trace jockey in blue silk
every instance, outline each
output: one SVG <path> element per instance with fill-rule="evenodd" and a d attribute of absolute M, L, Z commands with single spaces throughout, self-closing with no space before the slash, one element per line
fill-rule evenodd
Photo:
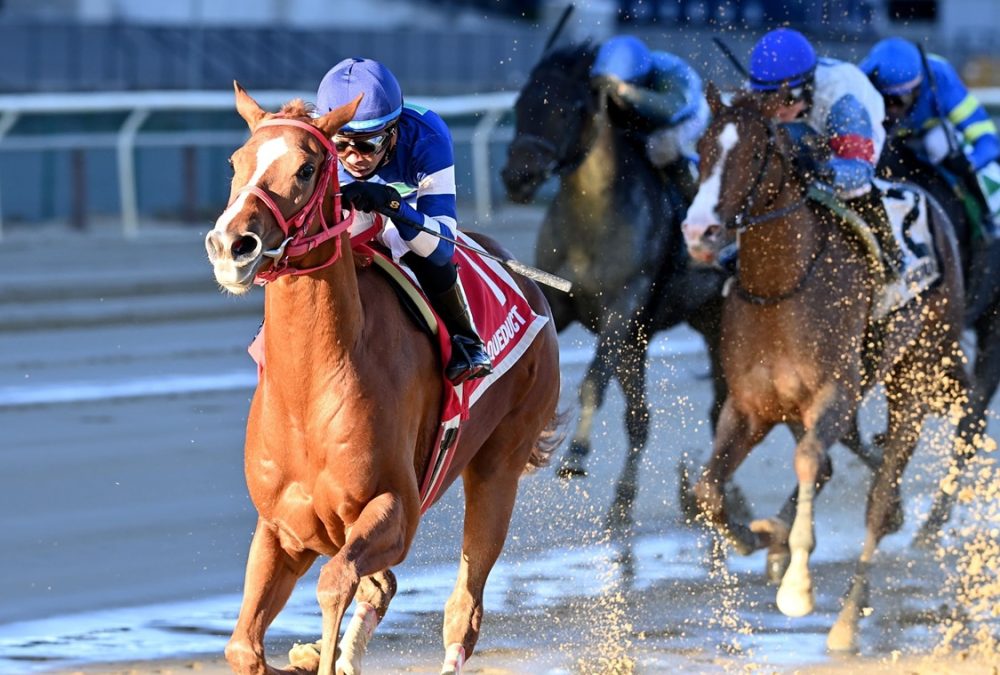
<path fill-rule="evenodd" d="M 895 281 L 902 271 L 904 260 L 902 250 L 894 235 L 878 190 L 871 184 L 885 140 L 885 131 L 882 124 L 885 112 L 882 97 L 858 68 L 852 64 L 828 58 L 818 58 L 813 47 L 801 33 L 787 28 L 780 28 L 764 34 L 751 51 L 748 88 L 760 97 L 764 111 L 785 125 L 796 141 L 798 166 L 811 178 L 827 186 L 868 224 L 882 249 L 887 281 Z"/>
<path fill-rule="evenodd" d="M 404 103 L 399 83 L 387 67 L 372 59 L 348 58 L 335 65 L 324 77 L 318 88 L 316 106 L 320 115 L 353 101 L 360 93 L 364 94 L 354 118 L 332 138 L 339 161 L 339 176 L 344 203 L 363 213 L 381 213 L 389 217 L 378 237 L 398 260 L 409 266 L 451 335 L 452 355 L 444 374 L 455 384 L 492 373 L 492 365 L 474 323 L 453 259 L 454 244 L 411 226 L 407 220 L 452 239 L 457 231 L 456 191 L 453 144 L 448 127 L 439 115 L 425 108 Z"/>
<path fill-rule="evenodd" d="M 918 48 L 907 40 L 895 37 L 882 40 L 874 46 L 860 66 L 885 98 L 887 113 L 894 134 L 916 140 L 922 147 L 917 148 L 918 154 L 932 165 L 942 166 L 968 186 L 984 211 L 982 226 L 984 234 L 996 236 L 1000 221 L 1000 143 L 996 126 L 976 97 L 969 93 L 952 66 L 942 58 L 930 54 L 926 65 L 931 70 L 937 95 L 936 100 Z"/>
<path fill-rule="evenodd" d="M 679 169 L 673 176 L 682 181 L 682 188 L 693 188 L 692 174 L 697 164 L 696 143 L 706 128 L 710 113 L 703 91 L 701 78 L 691 66 L 678 56 L 662 51 L 652 51 L 638 38 L 627 35 L 610 38 L 601 45 L 591 67 L 591 78 L 594 85 L 604 90 L 615 105 L 638 116 L 649 129 L 646 139 L 647 155 L 654 166 L 661 169 L 674 165 Z"/>

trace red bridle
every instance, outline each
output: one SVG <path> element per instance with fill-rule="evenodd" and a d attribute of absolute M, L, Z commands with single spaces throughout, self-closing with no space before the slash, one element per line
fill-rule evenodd
<path fill-rule="evenodd" d="M 325 268 L 338 260 L 343 252 L 339 235 L 348 230 L 354 221 L 353 208 L 348 215 L 331 227 L 327 222 L 322 207 L 323 200 L 328 191 L 332 191 L 334 198 L 334 219 L 341 215 L 341 206 L 336 156 L 331 142 L 320 129 L 304 121 L 276 117 L 261 122 L 254 131 L 271 126 L 292 126 L 306 131 L 319 140 L 327 152 L 320 169 L 313 193 L 302 207 L 294 214 L 285 218 L 272 196 L 256 185 L 246 185 L 237 192 L 230 204 L 246 193 L 254 195 L 266 205 L 287 237 L 279 247 L 263 254 L 275 259 L 270 268 L 256 275 L 255 283 L 262 285 L 285 275 L 301 275 Z M 336 246 L 330 258 L 316 266 L 305 268 L 289 267 L 290 260 L 304 255 L 326 242 L 336 238 Z M 315 234 L 307 235 L 307 227 L 318 212 L 320 228 Z"/>

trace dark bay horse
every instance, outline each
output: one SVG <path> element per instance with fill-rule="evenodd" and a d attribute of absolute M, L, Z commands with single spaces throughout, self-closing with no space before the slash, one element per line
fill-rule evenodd
<path fill-rule="evenodd" d="M 938 170 L 921 160 L 913 150 L 900 139 L 891 137 L 880 159 L 879 170 L 882 175 L 892 180 L 916 184 L 934 197 L 946 212 L 956 231 L 965 280 L 981 274 L 972 268 L 973 264 L 982 264 L 988 259 L 992 271 L 1000 270 L 1000 240 L 994 240 L 983 259 L 973 261 L 972 246 L 983 245 L 973 242 L 973 224 L 970 218 L 982 216 L 970 214 L 965 205 L 961 191 Z M 971 326 L 976 338 L 976 345 L 973 369 L 973 386 L 970 397 L 971 415 L 978 423 L 977 430 L 982 431 L 986 425 L 986 411 L 1000 384 L 1000 274 L 994 274 L 989 277 L 991 283 L 981 290 L 984 298 L 970 304 L 979 304 L 980 312 L 968 307 L 964 325 Z M 941 491 L 937 495 L 928 518 L 921 528 L 916 539 L 917 544 L 926 545 L 935 540 L 945 522 L 949 519 L 957 491 Z M 965 453 L 957 458 L 956 469 L 961 470 L 969 457 Z"/>
<path fill-rule="evenodd" d="M 796 438 L 794 468 L 798 483 L 793 522 L 783 524 L 792 556 L 777 594 L 778 608 L 789 617 L 810 614 L 815 604 L 808 560 L 815 543 L 813 502 L 832 470 L 827 448 L 850 429 L 864 392 L 882 382 L 888 402 L 888 425 L 881 464 L 876 469 L 867 501 L 865 543 L 839 617 L 827 639 L 832 650 L 854 649 L 860 614 L 867 602 L 868 569 L 880 539 L 902 526 L 900 478 L 918 440 L 925 416 L 934 413 L 956 416 L 966 410 L 968 381 L 959 344 L 963 306 L 957 247 L 941 210 L 929 199 L 935 244 L 943 263 L 941 281 L 922 296 L 880 323 L 869 318 L 877 290 L 873 268 L 855 234 L 847 230 L 832 213 L 811 203 L 791 159 L 791 139 L 748 97 L 737 99 L 731 107 L 722 105 L 716 89 L 709 87 L 713 121 L 700 143 L 700 188 L 685 218 L 684 233 L 693 257 L 709 261 L 736 238 L 740 247 L 738 272 L 723 307 L 721 351 L 728 391 L 717 426 L 713 453 L 694 490 L 706 518 L 744 554 L 769 545 L 775 530 L 760 532 L 734 520 L 724 506 L 722 487 L 749 453 L 777 424 L 787 424 Z M 971 439 L 971 415 L 963 415 L 955 452 Z"/>
<path fill-rule="evenodd" d="M 299 669 L 326 674 L 360 672 L 361 657 L 397 586 L 390 568 L 405 559 L 421 515 L 419 484 L 426 471 L 439 425 L 444 388 L 439 352 L 401 304 L 388 278 L 351 252 L 347 227 L 355 215 L 341 213 L 331 135 L 351 119 L 359 100 L 314 120 L 300 100 L 287 104 L 279 115 L 266 113 L 236 84 L 237 110 L 250 127 L 251 138 L 234 153 L 231 202 L 205 241 L 218 283 L 238 295 L 271 270 L 288 272 L 269 281 L 265 290 L 264 367 L 251 405 L 246 432 L 245 469 L 249 492 L 259 516 L 249 555 L 242 606 L 225 658 L 240 673 L 277 672 L 265 663 L 264 635 L 299 579 L 319 556 L 330 556 L 319 575 L 317 597 L 322 610 L 322 646 L 293 655 Z M 458 580 L 444 610 L 445 673 L 458 673 L 477 643 L 482 618 L 484 585 L 505 541 L 520 477 L 528 467 L 544 465 L 549 456 L 560 380 L 557 335 L 549 320 L 514 366 L 490 385 L 463 424 L 456 453 L 443 478 L 445 488 L 461 475 L 465 494 L 465 525 Z M 516 282 L 538 316 L 549 315 L 545 298 L 532 282 L 520 278 Z M 343 615 L 353 599 L 358 610 L 337 646 Z M 509 257 L 494 241 L 480 236 L 480 243 L 494 254 Z"/>
<path fill-rule="evenodd" d="M 632 129 L 602 91 L 592 90 L 589 73 L 596 53 L 594 45 L 586 43 L 549 51 L 534 68 L 515 105 L 516 131 L 502 175 L 510 200 L 528 202 L 551 175 L 559 176 L 559 189 L 544 218 L 536 245 L 536 264 L 573 281 L 572 295 L 547 293 L 558 331 L 577 321 L 598 337 L 598 344 L 580 389 L 581 415 L 560 475 L 584 475 L 594 413 L 602 404 L 611 379 L 619 381 L 626 401 L 625 423 L 629 446 L 607 523 L 613 526 L 629 523 L 636 489 L 638 466 L 648 435 L 650 416 L 646 395 L 646 351 L 652 333 L 687 321 L 705 337 L 717 394 L 713 422 L 725 388 L 716 360 L 722 276 L 715 268 L 691 266 L 678 228 L 686 203 L 676 187 L 664 179 L 646 158 L 642 130 Z"/>

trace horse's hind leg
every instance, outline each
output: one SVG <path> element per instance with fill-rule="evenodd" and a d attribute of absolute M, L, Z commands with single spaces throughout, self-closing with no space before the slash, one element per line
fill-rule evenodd
<path fill-rule="evenodd" d="M 349 623 L 339 646 L 340 653 L 336 665 L 336 672 L 348 675 L 361 672 L 361 660 L 379 622 L 384 618 L 390 602 L 396 591 L 397 586 L 394 574 L 388 569 L 362 578 L 355 594 L 355 614 Z"/>
<path fill-rule="evenodd" d="M 857 644 L 859 618 L 868 601 L 868 571 L 879 542 L 885 535 L 899 530 L 901 509 L 899 485 L 902 474 L 917 443 L 926 409 L 920 399 L 924 394 L 915 395 L 919 390 L 919 383 L 912 381 L 900 387 L 898 380 L 894 383 L 887 382 L 887 399 L 893 402 L 889 412 L 889 423 L 883 461 L 875 476 L 869 492 L 866 514 L 866 538 L 847 594 L 837 620 L 827 636 L 827 648 L 832 651 L 855 651 Z"/>
<path fill-rule="evenodd" d="M 297 581 L 314 562 L 316 554 L 306 551 L 293 556 L 283 550 L 277 532 L 262 520 L 258 519 L 248 558 L 242 604 L 234 631 L 225 649 L 226 659 L 234 672 L 258 674 L 276 672 L 266 664 L 263 640 L 265 632 L 285 604 Z"/>
<path fill-rule="evenodd" d="M 509 441 L 500 439 L 502 431 L 489 439 L 463 473 L 465 504 L 462 553 L 456 585 L 446 604 L 444 618 L 443 635 L 446 654 L 441 673 L 449 675 L 457 675 L 462 672 L 463 664 L 472 654 L 479 637 L 483 611 L 483 593 L 487 578 L 501 552 L 507 533 L 516 495 L 519 477 L 524 468 L 527 452 L 510 452 Z M 506 429 L 513 428 L 513 421 Z"/>
<path fill-rule="evenodd" d="M 973 373 L 974 385 L 969 392 L 970 400 L 967 413 L 959 422 L 957 438 L 952 460 L 952 469 L 960 476 L 967 462 L 986 441 L 986 412 L 1000 382 L 1000 341 L 996 338 L 1000 330 L 1000 310 L 994 310 L 991 314 L 981 317 L 976 325 L 977 349 Z M 941 529 L 950 518 L 958 491 L 938 489 L 930 513 L 914 539 L 914 546 L 927 548 L 937 540 Z"/>

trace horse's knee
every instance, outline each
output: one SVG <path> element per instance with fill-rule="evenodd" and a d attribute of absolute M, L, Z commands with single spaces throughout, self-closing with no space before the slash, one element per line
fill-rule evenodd
<path fill-rule="evenodd" d="M 339 607 L 346 607 L 349 601 L 354 595 L 360 582 L 360 577 L 354 572 L 341 560 L 335 558 L 322 567 L 317 585 L 317 600 L 323 612 Z"/>
<path fill-rule="evenodd" d="M 262 645 L 255 649 L 246 639 L 232 639 L 227 644 L 224 651 L 226 660 L 234 673 L 241 675 L 264 675 L 266 671 L 266 665 Z"/>

